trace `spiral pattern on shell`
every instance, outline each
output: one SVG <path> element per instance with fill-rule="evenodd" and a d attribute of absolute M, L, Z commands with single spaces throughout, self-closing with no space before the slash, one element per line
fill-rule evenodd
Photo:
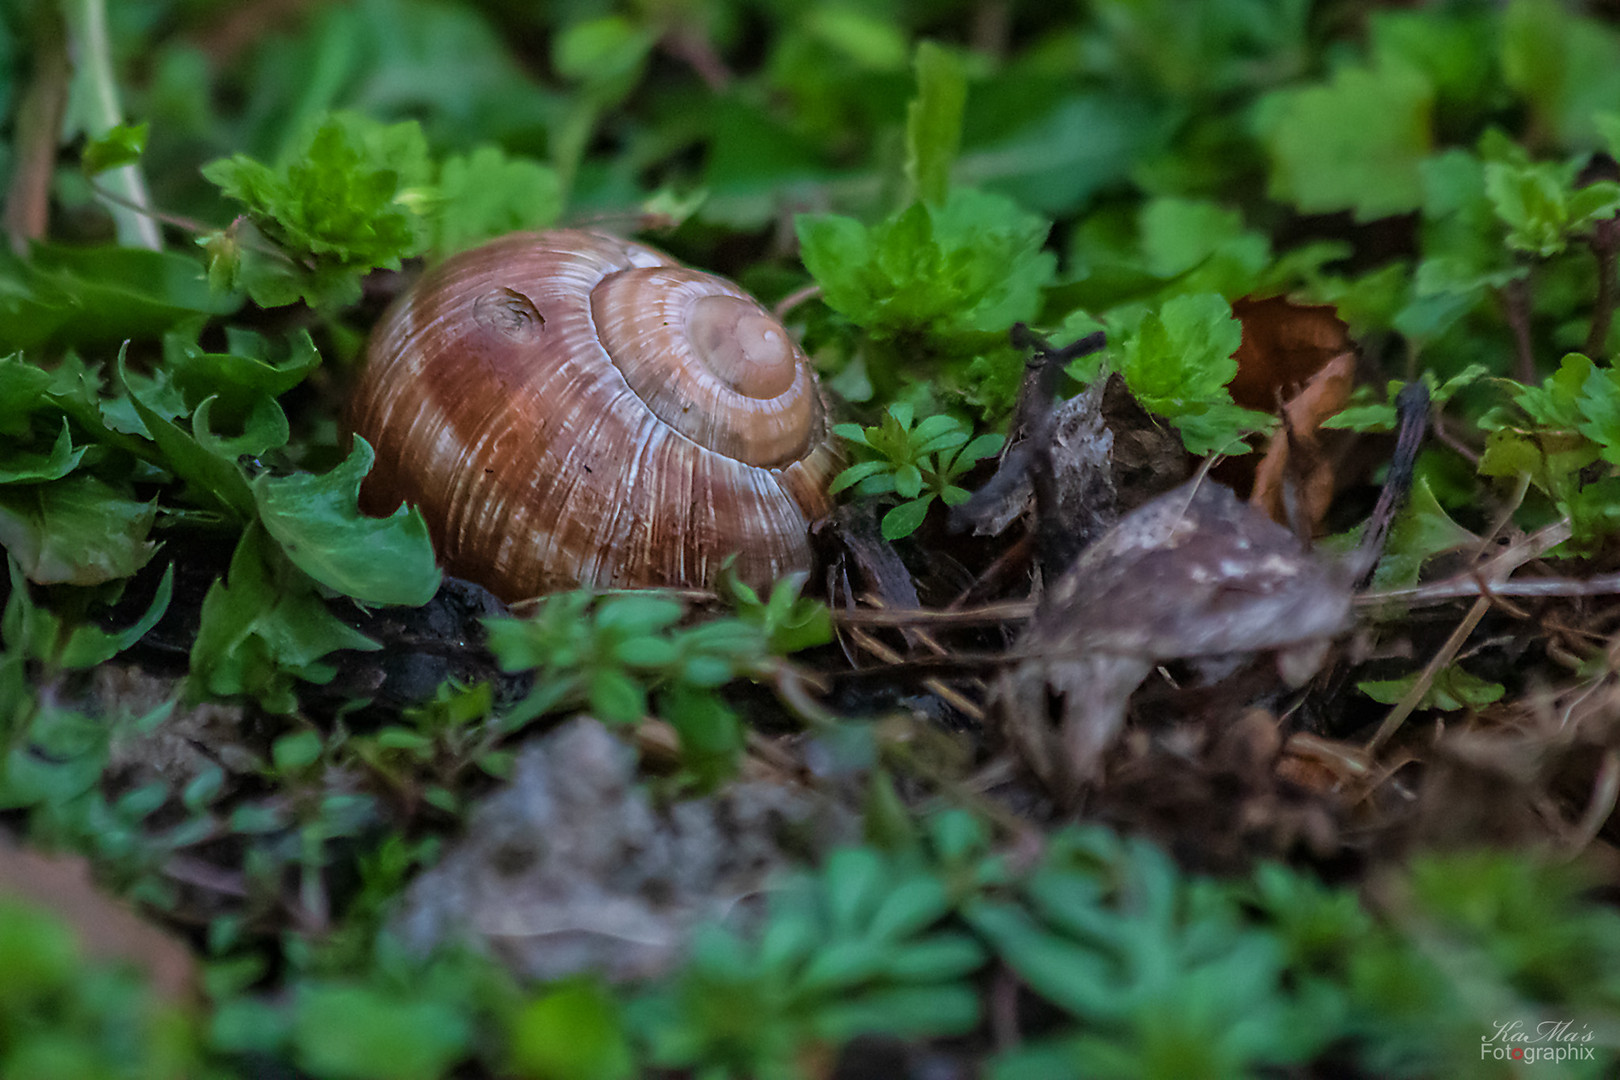
<path fill-rule="evenodd" d="M 710 584 L 725 557 L 735 552 L 742 579 L 759 584 L 810 565 L 809 524 L 830 507 L 826 489 L 837 459 L 828 445 L 824 407 L 809 362 L 777 321 L 733 283 L 680 265 L 655 249 L 595 231 L 560 230 L 505 237 L 442 262 L 397 301 L 374 331 L 349 411 L 349 428 L 374 446 L 377 462 L 362 491 L 362 506 L 370 513 L 387 513 L 404 501 L 421 507 L 444 567 L 511 600 L 581 584 L 609 587 Z"/>

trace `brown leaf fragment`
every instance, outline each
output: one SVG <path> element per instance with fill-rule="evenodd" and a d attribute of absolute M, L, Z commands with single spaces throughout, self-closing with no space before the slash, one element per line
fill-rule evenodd
<path fill-rule="evenodd" d="M 1215 483 L 1194 480 L 1136 509 L 1090 547 L 1056 583 L 1013 650 L 1020 661 L 998 680 L 996 695 L 1005 732 L 1039 778 L 1067 803 L 1099 773 L 1103 755 L 1122 729 L 1129 696 L 1154 666 L 1171 660 L 1275 652 L 1285 656 L 1320 657 L 1323 642 L 1348 627 L 1351 609 L 1351 588 L 1343 569 L 1310 553 L 1296 536 Z M 1302 676 L 1304 663 L 1281 664 L 1294 679 Z"/>
<path fill-rule="evenodd" d="M 1338 318 L 1334 306 L 1297 304 L 1284 297 L 1244 298 L 1232 302 L 1233 315 L 1242 322 L 1242 341 L 1235 355 L 1239 372 L 1229 385 L 1234 401 L 1243 407 L 1269 412 L 1275 411 L 1278 400 L 1291 398 L 1313 375 L 1337 357 L 1352 350 L 1347 324 Z"/>
<path fill-rule="evenodd" d="M 87 954 L 96 959 L 129 962 L 147 974 L 156 993 L 178 1003 L 194 997 L 198 981 L 194 958 L 186 945 L 144 920 L 123 903 L 103 893 L 92 881 L 88 860 L 78 856 L 49 856 L 13 845 L 0 834 L 0 895 L 15 896 L 48 910 L 71 927 Z"/>
<path fill-rule="evenodd" d="M 1325 449 L 1321 423 L 1345 408 L 1354 384 L 1355 362 L 1353 354 L 1346 351 L 1329 360 L 1283 408 L 1284 423 L 1277 429 L 1256 469 L 1250 503 L 1266 512 L 1274 521 L 1313 533 L 1325 516 L 1334 494 L 1336 479 L 1333 464 Z"/>

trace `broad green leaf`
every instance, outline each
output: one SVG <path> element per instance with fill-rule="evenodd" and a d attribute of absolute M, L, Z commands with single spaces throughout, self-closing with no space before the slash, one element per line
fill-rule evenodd
<path fill-rule="evenodd" d="M 636 1074 L 635 1062 L 617 1001 L 609 991 L 597 982 L 579 979 L 550 987 L 522 1008 L 511 1020 L 511 1059 L 520 1073 L 546 1080 L 627 1080 Z"/>
<path fill-rule="evenodd" d="M 1430 116 L 1434 91 L 1422 74 L 1397 62 L 1373 67 L 1342 65 L 1326 84 L 1274 91 L 1260 102 L 1259 129 L 1270 159 L 1270 195 L 1311 214 L 1350 209 L 1359 221 L 1410 211 L 1421 203 L 1420 164 L 1431 148 Z"/>
<path fill-rule="evenodd" d="M 24 258 L 0 250 L 0 352 L 48 343 L 66 345 L 115 344 L 126 339 L 157 336 L 188 317 L 231 313 L 241 304 L 238 298 L 216 294 L 209 288 L 198 259 L 185 254 L 110 247 L 77 247 L 35 244 Z"/>
<path fill-rule="evenodd" d="M 1620 34 L 1612 25 L 1583 16 L 1558 0 L 1512 0 L 1502 13 L 1499 26 L 1500 56 L 1504 80 L 1528 101 L 1537 118 L 1562 144 L 1588 147 L 1598 145 L 1595 118 L 1601 110 L 1612 110 L 1620 99 Z"/>
<path fill-rule="evenodd" d="M 324 586 L 367 603 L 417 606 L 426 603 L 438 589 L 440 578 L 425 525 L 416 509 L 399 508 L 386 519 L 366 518 L 358 509 L 358 488 L 375 460 L 370 445 L 357 436 L 354 447 L 346 460 L 324 475 L 301 473 L 283 477 L 262 475 L 253 482 L 252 492 L 263 526 L 294 564 Z"/>
<path fill-rule="evenodd" d="M 140 502 L 93 476 L 78 475 L 51 483 L 0 487 L 0 541 L 32 581 L 41 584 L 95 585 L 132 575 L 149 561 L 158 547 L 147 539 L 156 514 L 156 502 Z"/>
<path fill-rule="evenodd" d="M 291 1036 L 300 1067 L 333 1080 L 440 1080 L 452 1065 L 470 1051 L 474 1031 L 460 1010 L 437 1001 L 380 991 L 359 984 L 331 983 L 304 983 L 296 992 Z"/>

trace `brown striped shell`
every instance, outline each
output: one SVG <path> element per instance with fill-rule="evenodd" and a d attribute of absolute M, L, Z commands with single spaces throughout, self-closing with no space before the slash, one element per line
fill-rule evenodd
<path fill-rule="evenodd" d="M 373 445 L 377 462 L 361 493 L 366 511 L 382 514 L 405 502 L 420 506 L 444 567 L 512 600 L 582 584 L 606 587 L 710 584 L 732 552 L 743 580 L 760 583 L 810 566 L 809 523 L 830 508 L 826 488 L 837 461 L 828 445 L 823 404 L 808 361 L 776 319 L 730 282 L 680 265 L 652 248 L 595 231 L 514 234 L 444 261 L 397 301 L 374 331 L 349 411 L 350 429 Z"/>

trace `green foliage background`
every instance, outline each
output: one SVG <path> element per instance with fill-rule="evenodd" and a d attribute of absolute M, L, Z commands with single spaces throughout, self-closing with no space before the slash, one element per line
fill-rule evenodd
<path fill-rule="evenodd" d="M 1096 829 L 1051 836 L 1034 862 L 1013 867 L 972 814 L 906 812 L 877 770 L 868 843 L 783 886 L 757 935 L 709 927 L 678 974 L 658 985 L 611 989 L 590 978 L 523 988 L 478 956 L 407 957 L 380 929 L 389 905 L 531 722 L 587 709 L 608 722 L 660 715 L 680 734 L 684 786 L 713 787 L 735 770 L 745 730 L 723 687 L 790 678 L 789 654 L 828 640 L 828 615 L 789 582 L 764 595 L 728 582 L 729 614 L 701 622 L 676 598 L 562 596 L 489 628 L 499 664 L 537 679 L 522 701 L 498 704 L 488 685 L 453 685 L 376 731 L 354 734 L 307 704 L 343 650 L 375 650 L 354 612 L 428 601 L 441 581 L 416 514 L 370 520 L 355 505 L 372 449 L 338 443 L 340 395 L 387 275 L 511 230 L 567 222 L 660 226 L 656 241 L 775 300 L 800 294 L 791 318 L 848 415 L 845 497 L 876 500 L 888 538 L 905 539 L 965 496 L 965 474 L 999 448 L 1024 368 L 1007 332 L 1024 321 L 1064 343 L 1104 327 L 1109 349 L 1074 365 L 1068 391 L 1110 369 L 1198 455 L 1244 452 L 1272 421 L 1231 401 L 1238 297 L 1277 294 L 1335 306 L 1390 384 L 1364 393 L 1338 425 L 1386 430 L 1400 384 L 1425 379 L 1464 451 L 1430 449 L 1380 582 L 1413 581 L 1427 557 L 1468 541 L 1489 501 L 1513 497 L 1519 525 L 1568 522 L 1567 553 L 1610 553 L 1620 520 L 1620 329 L 1612 318 L 1620 234 L 1620 26 L 1573 0 L 1378 5 L 1290 0 L 1015 2 L 648 0 L 639 3 L 374 0 L 298 6 L 201 0 L 58 0 L 0 10 L 0 157 L 12 243 L 0 261 L 0 532 L 10 563 L 0 668 L 0 813 L 37 844 L 85 853 L 118 890 L 162 912 L 176 909 L 175 858 L 223 844 L 240 856 L 242 896 L 198 930 L 207 1004 L 196 1014 L 148 1006 L 134 977 L 83 963 L 48 912 L 0 911 L 0 1076 L 245 1076 L 267 1059 L 321 1077 L 390 1080 L 473 1074 L 607 1080 L 661 1067 L 706 1076 L 799 1076 L 859 1034 L 961 1038 L 992 1076 L 1245 1076 L 1315 1064 L 1360 1075 L 1510 1075 L 1513 1065 L 1477 1053 L 1496 1020 L 1572 1020 L 1594 1034 L 1595 1062 L 1549 1063 L 1548 1074 L 1599 1075 L 1620 1043 L 1620 920 L 1571 873 L 1511 854 L 1423 855 L 1361 895 L 1275 865 L 1235 882 L 1185 875 L 1158 849 Z M 108 784 L 110 741 L 168 716 L 88 716 L 73 702 L 84 674 L 142 642 L 174 603 L 176 580 L 201 592 L 185 695 L 251 703 L 270 733 L 250 791 L 213 767 L 180 788 Z M 1009 972 L 1057 1016 L 1022 1047 L 991 1046 L 981 989 L 989 971 Z M 1424 706 L 1452 712 L 1500 698 L 1503 686 L 1450 669 Z M 48 230 L 35 237 L 17 217 L 29 177 L 43 176 Z M 819 736 L 875 749 L 868 728 L 813 714 Z M 1399 701 L 1409 681 L 1366 682 L 1377 700 Z"/>

